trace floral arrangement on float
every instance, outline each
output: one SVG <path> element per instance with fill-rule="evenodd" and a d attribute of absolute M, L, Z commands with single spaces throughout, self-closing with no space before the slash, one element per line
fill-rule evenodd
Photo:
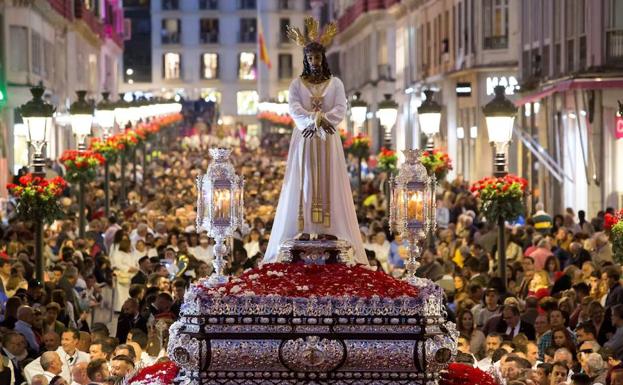
<path fill-rule="evenodd" d="M 173 384 L 173 380 L 177 375 L 179 368 L 173 361 L 166 361 L 164 362 L 160 362 L 140 369 L 125 382 L 129 385 L 154 385 L 152 384 L 166 385 Z"/>
<path fill-rule="evenodd" d="M 272 295 L 286 297 L 308 298 L 315 297 L 338 297 L 349 296 L 361 298 L 371 298 L 375 296 L 383 298 L 396 298 L 404 296 L 416 297 L 418 293 L 417 288 L 404 281 L 394 279 L 383 272 L 370 270 L 360 266 L 348 266 L 344 264 L 309 265 L 301 263 L 270 263 L 244 273 L 239 277 L 231 279 L 227 284 L 216 288 L 204 287 L 208 292 L 220 295 L 249 296 L 257 296 Z"/>
<path fill-rule="evenodd" d="M 382 147 L 380 152 L 377 157 L 377 167 L 380 171 L 390 173 L 395 173 L 397 170 L 397 164 L 398 158 L 396 152 L 392 150 Z"/>
<path fill-rule="evenodd" d="M 112 136 L 104 140 L 97 138 L 93 138 L 90 143 L 89 150 L 90 150 L 99 154 L 104 158 L 107 163 L 114 163 L 120 151 L 124 149 L 124 144 L 119 143 L 116 136 Z"/>
<path fill-rule="evenodd" d="M 623 263 L 623 209 L 622 209 L 613 215 L 607 212 L 604 217 L 604 229 L 609 232 L 613 247 L 613 252 L 615 260 L 619 263 Z"/>
<path fill-rule="evenodd" d="M 369 158 L 370 152 L 370 138 L 366 135 L 362 133 L 358 133 L 356 136 L 352 136 L 346 139 L 344 143 L 344 148 L 356 158 L 365 159 Z"/>
<path fill-rule="evenodd" d="M 499 217 L 507 221 L 512 221 L 524 213 L 523 198 L 527 196 L 527 180 L 511 174 L 502 177 L 486 177 L 474 183 L 471 187 L 472 194 L 479 199 L 481 212 L 488 222 L 493 223 L 497 223 Z"/>
<path fill-rule="evenodd" d="M 76 183 L 81 181 L 87 183 L 95 179 L 97 172 L 97 168 L 107 160 L 99 153 L 91 150 L 65 150 L 62 154 L 59 160 L 66 170 L 66 179 L 71 183 Z"/>
<path fill-rule="evenodd" d="M 56 219 L 62 217 L 62 211 L 59 202 L 60 197 L 67 186 L 66 182 L 61 176 L 49 179 L 34 176 L 31 172 L 19 178 L 18 184 L 11 183 L 6 186 L 11 196 L 17 199 L 16 213 L 19 218 L 25 221 L 31 220 L 35 218 L 41 218 L 43 222 L 51 223 Z"/>
<path fill-rule="evenodd" d="M 497 381 L 489 374 L 477 368 L 475 368 L 469 365 L 458 363 L 450 363 L 447 371 L 443 372 L 439 384 L 442 385 L 499 385 Z"/>
<path fill-rule="evenodd" d="M 453 169 L 452 165 L 452 161 L 447 153 L 439 149 L 434 149 L 431 151 L 424 151 L 420 159 L 422 163 L 425 167 L 429 175 L 434 174 L 437 181 L 443 180 L 447 175 L 449 171 Z"/>
<path fill-rule="evenodd" d="M 275 126 L 278 126 L 286 128 L 294 128 L 294 122 L 292 118 L 289 114 L 285 114 L 281 115 L 271 111 L 263 111 L 258 113 L 257 117 L 260 121 L 264 121 L 269 123 Z"/>

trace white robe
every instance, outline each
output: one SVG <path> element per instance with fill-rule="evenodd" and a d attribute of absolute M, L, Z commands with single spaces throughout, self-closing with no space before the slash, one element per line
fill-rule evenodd
<path fill-rule="evenodd" d="M 330 141 L 329 163 L 330 167 L 329 192 L 330 196 L 330 227 L 326 227 L 322 224 L 313 224 L 311 218 L 312 194 L 310 150 L 308 145 L 303 159 L 303 146 L 305 139 L 302 135 L 302 131 L 315 121 L 311 106 L 311 93 L 298 77 L 291 84 L 289 90 L 289 112 L 297 126 L 292 135 L 283 185 L 269 242 L 263 263 L 269 263 L 278 261 L 279 246 L 285 241 L 294 237 L 299 233 L 298 218 L 301 181 L 301 163 L 304 169 L 305 179 L 303 190 L 304 218 L 304 233 L 330 234 L 349 242 L 353 248 L 353 262 L 368 265 L 368 261 L 363 246 L 356 215 L 355 208 L 340 138 L 337 132 L 332 135 L 326 135 L 326 140 Z M 325 119 L 336 128 L 345 116 L 347 103 L 343 84 L 338 78 L 332 77 L 323 94 L 322 110 Z M 323 151 L 321 169 L 326 170 L 323 141 Z"/>

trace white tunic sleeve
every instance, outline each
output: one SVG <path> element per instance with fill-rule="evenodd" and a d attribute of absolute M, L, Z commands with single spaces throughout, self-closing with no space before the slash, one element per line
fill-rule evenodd
<path fill-rule="evenodd" d="M 289 90 L 289 113 L 296 125 L 299 130 L 303 130 L 310 125 L 314 123 L 314 114 L 303 107 L 303 102 L 301 92 L 299 79 L 292 80 Z"/>
<path fill-rule="evenodd" d="M 327 93 L 327 97 L 333 94 L 333 98 L 332 103 L 328 104 L 333 107 L 324 114 L 325 119 L 335 127 L 344 119 L 346 112 L 347 102 L 345 94 L 344 86 L 340 79 L 333 77 Z"/>

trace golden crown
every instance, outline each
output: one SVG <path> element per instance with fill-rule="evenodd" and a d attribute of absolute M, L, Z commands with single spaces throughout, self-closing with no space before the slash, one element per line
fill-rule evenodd
<path fill-rule="evenodd" d="M 338 31 L 337 26 L 333 21 L 325 26 L 321 35 L 319 35 L 319 22 L 312 17 L 305 17 L 304 22 L 307 32 L 307 36 L 301 32 L 299 28 L 288 25 L 287 30 L 287 37 L 301 47 L 305 47 L 308 43 L 317 42 L 326 48 L 330 46 L 334 38 Z"/>

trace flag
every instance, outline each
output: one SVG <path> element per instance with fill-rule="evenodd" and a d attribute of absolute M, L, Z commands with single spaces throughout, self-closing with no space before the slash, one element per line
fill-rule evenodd
<path fill-rule="evenodd" d="M 267 66 L 270 70 L 271 68 L 271 62 L 268 53 L 264 37 L 263 30 L 261 22 L 259 24 L 258 34 L 259 50 L 259 52 L 260 60 L 264 62 Z"/>

